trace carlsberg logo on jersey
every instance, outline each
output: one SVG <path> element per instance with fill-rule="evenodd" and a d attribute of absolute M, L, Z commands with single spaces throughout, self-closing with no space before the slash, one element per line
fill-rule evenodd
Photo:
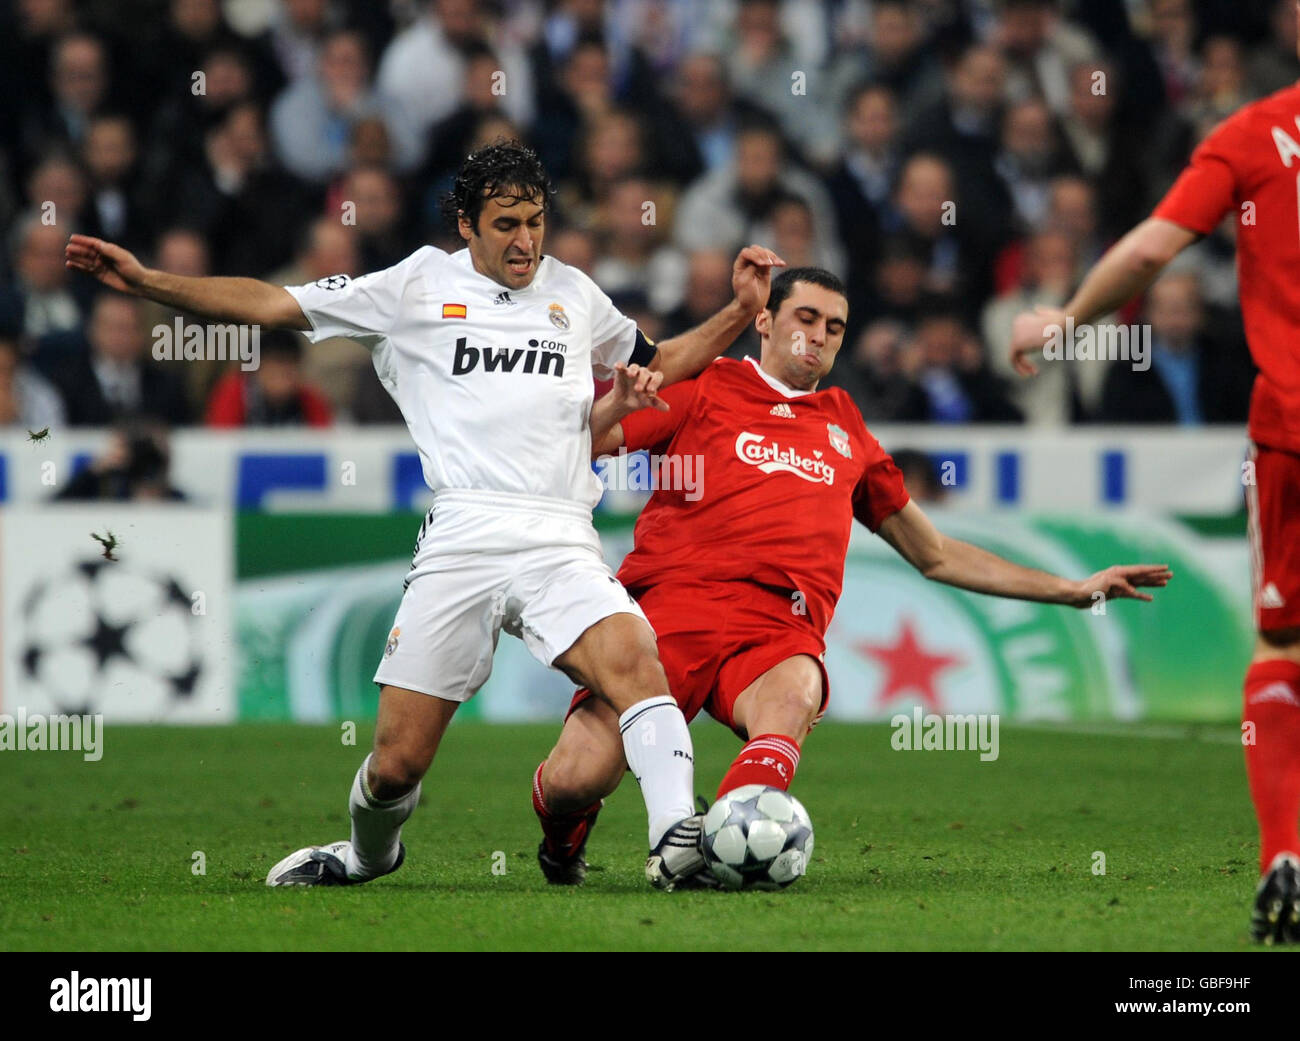
<path fill-rule="evenodd" d="M 805 480 L 833 485 L 836 470 L 822 458 L 823 452 L 814 449 L 812 457 L 801 456 L 796 448 L 783 448 L 776 440 L 768 443 L 763 435 L 741 432 L 736 441 L 736 453 L 742 462 L 755 466 L 763 473 L 768 474 L 778 471 L 791 473 Z"/>
<path fill-rule="evenodd" d="M 485 372 L 520 372 L 528 374 L 563 376 L 567 344 L 552 340 L 528 339 L 528 349 L 519 348 L 487 347 L 480 348 L 469 346 L 466 337 L 457 337 L 452 368 L 452 375 L 464 375 L 481 366 Z"/>

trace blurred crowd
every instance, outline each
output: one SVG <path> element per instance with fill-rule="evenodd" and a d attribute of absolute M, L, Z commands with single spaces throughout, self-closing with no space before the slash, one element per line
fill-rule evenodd
<path fill-rule="evenodd" d="M 1012 317 L 1023 308 L 1064 302 L 1089 264 L 1156 203 L 1209 128 L 1242 105 L 1299 79 L 1294 0 L 292 0 L 0 0 L 0 408 L 0 427 L 123 424 L 250 426 L 401 422 L 360 346 L 341 340 L 306 349 L 297 334 L 263 334 L 261 366 L 153 360 L 154 328 L 175 322 L 166 309 L 107 292 L 64 269 L 63 247 L 74 230 L 107 238 L 172 273 L 258 276 L 284 285 L 387 267 L 423 243 L 461 248 L 440 220 L 439 203 L 465 153 L 499 137 L 516 137 L 537 148 L 558 189 L 543 251 L 587 271 L 653 340 L 690 328 L 729 300 L 731 259 L 743 243 L 764 242 L 792 264 L 829 267 L 850 286 L 850 325 L 831 381 L 851 392 L 869 422 L 1190 423 L 1242 422 L 1253 372 L 1239 328 L 1231 220 L 1189 252 L 1138 305 L 1111 320 L 1150 325 L 1153 363 L 1142 372 L 1123 362 L 1051 365 L 1033 382 L 1014 380 L 1005 357 Z M 757 353 L 752 329 L 728 353 Z"/>

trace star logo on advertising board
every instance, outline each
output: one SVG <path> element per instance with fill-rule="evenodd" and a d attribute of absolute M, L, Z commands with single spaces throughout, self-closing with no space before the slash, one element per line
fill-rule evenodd
<path fill-rule="evenodd" d="M 876 695 L 876 706 L 883 709 L 888 703 L 910 694 L 915 696 L 927 710 L 938 712 L 942 708 L 940 696 L 937 689 L 939 675 L 942 671 L 966 663 L 961 656 L 931 652 L 924 648 L 917 636 L 912 620 L 905 617 L 901 620 L 898 634 L 892 643 L 878 643 L 867 640 L 856 641 L 853 648 L 865 657 L 873 659 L 884 671 L 884 677 Z"/>

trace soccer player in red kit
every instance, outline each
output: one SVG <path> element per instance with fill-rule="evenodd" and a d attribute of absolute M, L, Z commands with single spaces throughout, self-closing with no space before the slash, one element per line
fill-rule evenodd
<path fill-rule="evenodd" d="M 774 279 L 766 309 L 756 317 L 762 361 L 719 359 L 694 379 L 665 389 L 654 407 L 630 411 L 655 396 L 655 374 L 619 372 L 619 386 L 594 405 L 592 416 L 593 454 L 648 448 L 669 460 L 635 528 L 635 543 L 618 576 L 652 623 L 671 689 L 688 720 L 703 709 L 747 741 L 719 785 L 718 796 L 749 783 L 788 789 L 798 766 L 801 744 L 826 706 L 829 691 L 824 640 L 841 588 L 853 519 L 885 538 L 906 560 L 932 579 L 982 593 L 1086 607 L 1095 594 L 1151 600 L 1136 587 L 1165 585 L 1171 573 L 1163 564 L 1113 567 L 1078 582 L 1016 565 L 967 543 L 943 537 L 908 495 L 898 469 L 869 431 L 852 399 L 840 388 L 817 389 L 841 346 L 848 311 L 844 288 L 835 276 L 818 268 L 793 268 Z M 617 787 L 626 768 L 618 715 L 579 690 L 555 749 L 534 774 L 533 800 L 545 834 L 538 861 L 550 882 L 575 885 L 585 877 L 584 846 L 602 799 Z M 702 482 L 673 481 L 689 459 Z"/>
<path fill-rule="evenodd" d="M 1250 467 L 1244 468 L 1257 640 L 1243 684 L 1243 720 L 1253 724 L 1254 742 L 1245 745 L 1248 780 L 1260 830 L 1260 879 L 1250 926 L 1254 939 L 1270 943 L 1300 943 L 1300 221 L 1300 88 L 1297 84 L 1244 107 L 1215 128 L 1192 154 L 1190 163 L 1150 217 L 1127 234 L 1091 270 L 1063 309 L 1042 309 L 1016 318 L 1011 349 L 1012 364 L 1025 376 L 1037 371 L 1029 358 L 1071 317 L 1079 326 L 1111 312 L 1145 290 L 1179 252 L 1213 230 L 1230 213 L 1236 220 L 1240 303 L 1248 345 L 1259 372 L 1253 388 L 1248 424 Z"/>

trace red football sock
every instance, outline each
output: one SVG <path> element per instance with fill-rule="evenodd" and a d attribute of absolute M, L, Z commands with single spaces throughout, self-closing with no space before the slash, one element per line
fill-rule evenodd
<path fill-rule="evenodd" d="M 728 792 L 748 784 L 759 784 L 787 790 L 793 779 L 800 757 L 799 744 L 792 738 L 776 734 L 765 734 L 753 738 L 744 747 L 728 769 L 718 789 L 717 797 L 720 798 Z"/>
<path fill-rule="evenodd" d="M 599 810 L 603 804 L 603 800 L 598 800 L 584 809 L 570 814 L 554 814 L 547 807 L 542 787 L 542 772 L 545 765 L 545 759 L 537 768 L 533 779 L 532 792 L 533 807 L 541 824 L 548 853 L 563 859 L 572 856 L 585 840 Z"/>
<path fill-rule="evenodd" d="M 1283 660 L 1271 660 L 1250 665 L 1244 681 L 1243 723 L 1254 723 L 1254 743 L 1245 745 L 1246 764 L 1252 798 L 1259 823 L 1261 842 L 1261 873 L 1265 872 L 1278 852 L 1288 851 L 1300 853 L 1300 686 L 1300 664 Z"/>

